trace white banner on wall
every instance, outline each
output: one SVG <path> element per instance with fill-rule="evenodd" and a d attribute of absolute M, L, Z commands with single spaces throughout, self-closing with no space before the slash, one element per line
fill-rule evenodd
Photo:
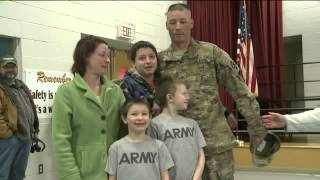
<path fill-rule="evenodd" d="M 36 105 L 36 108 L 39 119 L 44 118 L 51 118 L 53 102 L 56 91 L 59 86 L 60 85 L 66 82 L 71 80 L 74 76 L 72 74 L 67 72 L 51 71 L 43 70 L 25 69 L 24 73 L 25 77 L 25 82 L 26 84 L 29 88 L 33 97 L 34 101 Z"/>

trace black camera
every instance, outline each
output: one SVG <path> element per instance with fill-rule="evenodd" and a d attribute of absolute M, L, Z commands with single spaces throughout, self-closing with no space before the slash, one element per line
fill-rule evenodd
<path fill-rule="evenodd" d="M 45 148 L 46 147 L 45 143 L 36 136 L 34 136 L 32 140 L 31 148 L 30 151 L 31 153 L 38 152 L 42 152 Z"/>

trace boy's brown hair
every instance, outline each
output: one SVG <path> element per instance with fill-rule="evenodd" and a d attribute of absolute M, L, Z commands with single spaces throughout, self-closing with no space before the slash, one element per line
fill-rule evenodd
<path fill-rule="evenodd" d="M 151 109 L 150 105 L 146 99 L 144 98 L 134 98 L 130 99 L 126 100 L 126 101 L 122 107 L 121 112 L 121 114 L 122 118 L 126 118 L 129 110 L 132 105 L 137 105 L 135 104 L 144 105 L 148 108 L 149 114 L 151 114 Z"/>
<path fill-rule="evenodd" d="M 159 104 L 161 108 L 162 109 L 167 106 L 167 95 L 170 94 L 174 95 L 176 91 L 176 86 L 181 84 L 185 85 L 188 90 L 189 86 L 183 81 L 175 79 L 170 76 L 163 76 L 161 79 L 160 83 L 157 87 L 155 93 L 156 99 Z"/>

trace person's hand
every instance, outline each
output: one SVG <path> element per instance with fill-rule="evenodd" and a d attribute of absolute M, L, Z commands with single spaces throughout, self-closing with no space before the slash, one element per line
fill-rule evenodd
<path fill-rule="evenodd" d="M 232 114 L 234 113 L 229 113 L 228 117 L 227 118 L 227 122 L 229 126 L 232 130 L 236 128 L 238 126 L 237 121 L 234 115 Z"/>
<path fill-rule="evenodd" d="M 262 118 L 262 122 L 264 127 L 267 128 L 282 128 L 286 127 L 286 120 L 285 116 L 282 115 L 278 113 L 271 112 L 270 111 L 268 115 L 263 115 Z"/>

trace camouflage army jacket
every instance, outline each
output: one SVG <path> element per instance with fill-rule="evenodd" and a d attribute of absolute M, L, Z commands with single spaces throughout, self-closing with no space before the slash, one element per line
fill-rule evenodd
<path fill-rule="evenodd" d="M 262 125 L 260 118 L 260 110 L 259 105 L 239 75 L 239 69 L 235 62 L 231 59 L 227 53 L 215 45 L 210 43 L 192 40 L 186 52 L 181 56 L 175 56 L 173 49 L 171 47 L 159 53 L 162 73 L 167 74 L 184 81 L 190 85 L 189 91 L 190 95 L 189 107 L 187 111 L 183 112 L 184 116 L 194 119 L 198 122 L 201 129 L 207 142 L 209 151 L 215 153 L 223 152 L 230 149 L 236 145 L 235 138 L 225 119 L 224 112 L 224 108 L 219 98 L 218 85 L 223 85 L 227 91 L 233 98 L 237 105 L 238 109 L 247 121 L 250 136 L 258 136 L 263 138 L 267 132 Z"/>

